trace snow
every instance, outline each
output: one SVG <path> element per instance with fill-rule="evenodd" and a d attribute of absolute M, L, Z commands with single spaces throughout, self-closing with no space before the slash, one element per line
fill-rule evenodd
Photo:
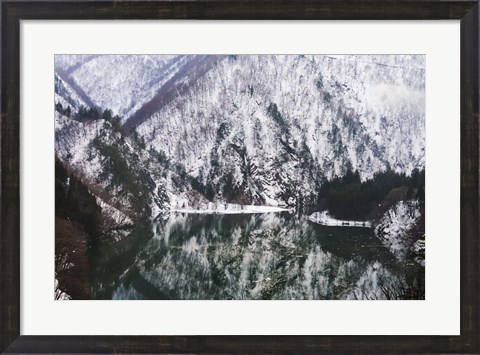
<path fill-rule="evenodd" d="M 419 201 L 413 200 L 409 201 L 401 201 L 387 211 L 382 217 L 375 228 L 375 233 L 385 246 L 400 260 L 404 260 L 408 252 L 412 248 L 416 248 L 420 249 L 425 247 L 424 242 L 418 241 L 420 243 L 415 246 L 410 245 L 412 242 L 407 234 L 408 230 L 412 228 L 421 216 Z"/>
<path fill-rule="evenodd" d="M 413 245 L 411 248 L 412 251 L 418 254 L 425 253 L 425 240 L 417 240 Z M 420 264 L 423 266 L 425 266 L 425 259 L 422 257 L 417 257 L 415 260 Z"/>
<path fill-rule="evenodd" d="M 84 106 L 87 107 L 88 105 L 79 95 L 75 89 L 68 83 L 59 76 L 55 77 L 58 82 L 59 87 L 57 92 L 55 94 L 55 104 L 60 103 L 65 110 L 69 105 L 71 108 L 71 113 L 73 114 L 77 112 L 80 106 Z"/>
<path fill-rule="evenodd" d="M 258 55 L 240 55 L 233 59 L 225 57 L 211 57 L 204 72 L 193 69 L 201 56 L 123 55 L 101 55 L 97 56 L 55 56 L 58 84 L 55 102 L 72 104 L 72 113 L 87 102 L 91 102 L 101 110 L 108 108 L 121 115 L 124 122 L 133 116 L 138 109 L 147 108 L 148 114 L 139 119 L 136 133 L 145 141 L 147 149 L 142 151 L 128 136 L 122 144 L 107 122 L 82 123 L 56 113 L 56 154 L 77 174 L 100 190 L 109 188 L 108 197 L 101 199 L 124 213 L 131 207 L 120 186 L 111 188 L 111 177 L 97 181 L 103 174 L 105 158 L 91 147 L 92 140 L 103 132 L 102 139 L 108 144 L 118 146 L 128 162 L 138 161 L 136 167 L 151 178 L 148 204 L 154 215 L 167 210 L 207 210 L 208 201 L 173 165 L 179 165 L 190 178 L 195 178 L 198 183 L 212 187 L 215 201 L 219 203 L 230 201 L 253 205 L 291 207 L 313 203 L 323 180 L 342 176 L 348 167 L 358 171 L 362 181 L 389 167 L 409 175 L 413 169 L 425 167 L 425 55 L 338 55 L 334 56 Z M 240 199 L 230 199 L 223 195 L 226 186 L 240 190 Z M 157 107 L 151 100 L 160 100 L 161 90 L 167 90 L 169 99 Z M 274 118 L 269 108 L 274 104 L 281 119 Z M 170 165 L 159 161 L 150 149 L 162 155 Z M 219 127 L 227 127 L 225 134 L 219 136 Z M 231 175 L 231 182 L 221 179 Z"/>
<path fill-rule="evenodd" d="M 171 212 L 173 212 L 199 214 L 245 214 L 268 213 L 289 211 L 288 209 L 274 206 L 261 206 L 253 205 L 225 204 L 224 203 L 220 204 L 209 203 L 206 207 L 201 209 L 187 208 L 180 208 L 172 209 Z"/>
<path fill-rule="evenodd" d="M 97 107 L 112 109 L 114 115 L 119 115 L 123 117 L 127 117 L 134 112 L 143 104 L 152 98 L 160 87 L 173 75 L 171 64 L 176 56 L 129 56 L 121 55 L 111 56 L 105 55 L 93 56 L 77 56 L 76 61 L 68 62 L 69 55 L 59 55 L 54 58 L 57 70 L 62 68 L 68 72 L 68 79 L 80 86 Z M 121 87 L 121 94 L 118 93 Z"/>
<path fill-rule="evenodd" d="M 59 289 L 59 282 L 57 278 L 55 278 L 55 289 L 54 294 L 55 300 L 71 300 L 72 298 L 70 295 L 63 291 Z"/>
<path fill-rule="evenodd" d="M 114 226 L 148 217 L 136 215 L 126 184 L 116 183 L 106 169 L 109 161 L 92 142 L 96 139 L 116 149 L 133 173 L 147 181 L 146 204 L 157 218 L 153 230 L 156 244 L 168 243 L 169 229 L 188 228 L 181 225 L 182 218 L 192 218 L 181 213 L 253 214 L 246 230 L 252 230 L 253 243 L 242 247 L 243 255 L 225 276 L 234 292 L 235 271 L 244 287 L 248 279 L 256 280 L 258 285 L 249 296 L 260 297 L 260 292 L 278 281 L 274 266 L 278 262 L 271 248 L 278 243 L 289 253 L 306 258 L 304 265 L 294 264 L 284 271 L 301 278 L 303 290 L 286 289 L 283 298 L 327 298 L 329 287 L 346 284 L 357 266 L 318 248 L 303 250 L 298 241 L 301 236 L 291 229 L 274 230 L 285 214 L 275 213 L 314 202 L 323 181 L 343 176 L 348 166 L 359 172 L 362 181 L 388 168 L 408 174 L 425 166 L 425 55 L 310 55 L 240 55 L 233 59 L 225 57 L 212 58 L 202 71 L 193 65 L 200 56 L 124 55 L 55 56 L 56 84 L 55 103 L 71 106 L 71 118 L 55 113 L 55 151 L 60 160 L 87 186 Z M 168 252 L 151 273 L 136 265 L 147 280 L 168 290 L 175 283 L 187 295 L 191 288 L 205 289 L 210 286 L 201 278 L 210 273 L 210 257 L 219 260 L 230 252 L 239 255 L 241 230 L 232 233 L 233 244 L 222 244 L 214 254 L 207 257 L 208 243 L 202 230 L 182 244 L 178 255 Z M 391 210 L 375 229 L 375 233 L 397 256 L 405 250 L 403 236 L 416 220 L 417 212 L 406 203 Z M 106 121 L 80 122 L 73 118 L 80 105 L 112 110 L 128 123 L 143 108 L 148 112 L 137 120 L 136 133 L 146 146 L 144 150 L 133 136 L 123 136 Z M 376 287 L 378 277 L 385 273 L 384 266 L 373 263 L 349 296 L 358 296 L 361 289 Z M 310 215 L 309 220 L 321 224 L 371 227 L 370 222 L 336 220 L 323 210 Z M 193 267 L 175 270 L 174 259 L 187 258 Z M 137 290 L 126 284 L 116 291 L 120 298 L 122 294 L 135 295 Z M 426 245 L 419 240 L 412 248 L 421 253 Z M 117 240 L 127 231 L 121 230 L 111 236 Z M 165 222 L 166 214 L 174 216 L 177 220 Z M 308 228 L 308 220 L 303 220 L 304 231 Z M 71 297 L 59 290 L 59 297 Z M 237 191 L 228 197 L 229 188 Z M 240 299 L 244 291 L 237 290 Z M 278 116 L 271 113 L 274 106 Z"/>
<path fill-rule="evenodd" d="M 328 211 L 321 211 L 319 212 L 315 212 L 311 214 L 308 218 L 312 222 L 327 226 L 336 226 L 359 227 L 366 227 L 370 228 L 372 226 L 371 222 L 367 221 L 359 221 L 343 220 L 339 220 L 334 218 L 329 215 Z"/>
<path fill-rule="evenodd" d="M 247 55 L 233 61 L 224 59 L 204 75 L 203 80 L 195 82 L 188 90 L 154 113 L 137 128 L 137 132 L 146 140 L 148 146 L 165 153 L 169 159 L 185 164 L 185 170 L 198 178 L 200 170 L 207 177 L 214 169 L 209 155 L 214 154 L 222 172 L 231 172 L 236 185 L 245 187 L 259 204 L 288 204 L 289 200 L 282 197 L 286 186 L 297 186 L 303 196 L 307 197 L 316 190 L 316 181 L 304 173 L 299 160 L 302 144 L 306 144 L 319 172 L 328 179 L 343 175 L 347 164 L 359 171 L 362 180 L 372 177 L 375 172 L 384 171 L 389 165 L 409 174 L 414 168 L 424 167 L 424 122 L 425 110 L 423 56 L 341 56 L 334 58 L 323 56 L 263 56 Z M 274 102 L 280 114 L 290 127 L 288 135 L 284 135 L 266 110 Z M 296 156 L 290 155 L 286 161 L 278 157 L 286 151 L 280 142 L 280 137 L 296 151 Z M 221 124 L 226 124 L 230 130 L 217 145 L 217 130 Z M 233 144 L 245 150 L 247 157 L 243 158 L 232 148 Z M 330 104 L 324 104 L 322 97 L 326 91 L 332 96 Z M 323 89 L 318 89 L 314 84 L 320 75 L 323 79 Z M 256 167 L 248 178 L 244 178 L 248 166 Z M 254 89 L 252 95 L 247 91 L 250 86 Z M 297 200 L 291 199 L 290 205 L 296 204 Z M 275 176 L 272 172 L 279 171 L 279 176 Z M 404 149 L 405 145 L 413 149 Z"/>
<path fill-rule="evenodd" d="M 132 225 L 133 223 L 132 219 L 116 208 L 107 203 L 98 197 L 96 197 L 96 201 L 99 206 L 100 206 L 102 210 L 102 214 L 107 218 L 111 219 L 112 220 L 118 225 Z"/>

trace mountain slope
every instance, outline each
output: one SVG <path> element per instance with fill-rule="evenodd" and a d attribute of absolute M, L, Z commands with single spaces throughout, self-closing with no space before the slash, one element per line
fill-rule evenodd
<path fill-rule="evenodd" d="M 415 168 L 423 170 L 425 162 L 425 57 L 401 55 L 372 56 L 278 55 L 192 56 L 112 56 L 56 56 L 56 104 L 60 103 L 56 116 L 56 148 L 60 159 L 70 164 L 92 184 L 94 190 L 103 191 L 102 200 L 131 218 L 185 205 L 200 205 L 209 201 L 253 204 L 286 205 L 299 208 L 310 205 L 316 200 L 319 189 L 326 180 L 342 176 L 349 170 L 358 172 L 362 180 L 371 179 L 375 173 L 389 169 L 399 173 L 410 174 Z M 112 160 L 112 148 L 119 155 L 132 175 L 124 181 L 116 181 Z M 100 112 L 95 120 L 83 121 L 74 118 L 82 106 L 93 107 Z M 108 118 L 117 114 L 124 130 L 117 128 Z M 133 187 L 132 176 L 140 176 L 140 190 Z M 105 120 L 101 113 L 107 109 L 112 111 Z M 65 106 L 72 106 L 70 115 L 65 112 Z M 141 201 L 134 201 L 140 191 L 142 196 Z M 147 204 L 149 208 L 140 208 L 141 203 Z"/>
<path fill-rule="evenodd" d="M 363 179 L 371 178 L 375 172 L 391 169 L 409 174 L 414 168 L 424 168 L 424 56 L 381 56 L 364 58 L 360 56 L 256 56 L 248 55 L 225 58 L 193 84 L 187 91 L 154 114 L 136 129 L 150 147 L 165 154 L 167 158 L 184 164 L 186 172 L 204 183 L 211 183 L 217 195 L 255 203 L 283 203 L 295 205 L 301 200 L 310 201 L 322 180 L 344 175 L 347 169 L 357 170 Z"/>
<path fill-rule="evenodd" d="M 110 109 L 114 115 L 119 115 L 123 121 L 130 120 L 127 126 L 133 126 L 139 121 L 161 107 L 179 93 L 199 76 L 203 75 L 220 56 L 150 55 L 117 55 L 113 56 L 97 55 L 72 56 L 68 55 L 56 55 L 55 60 L 55 67 L 56 75 L 68 83 L 89 107 L 106 108 Z"/>

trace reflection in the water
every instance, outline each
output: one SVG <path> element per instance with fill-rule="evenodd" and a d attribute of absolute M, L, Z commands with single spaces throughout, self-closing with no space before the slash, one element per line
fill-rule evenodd
<path fill-rule="evenodd" d="M 374 235 L 372 229 L 344 227 L 325 227 L 310 222 L 305 218 L 286 213 L 270 213 L 251 215 L 208 215 L 176 214 L 161 216 L 151 225 L 146 228 L 138 228 L 127 238 L 118 243 L 94 247 L 90 254 L 92 266 L 92 290 L 95 298 L 104 299 L 277 299 L 385 299 L 392 295 L 388 290 L 397 290 L 403 286 L 408 286 L 417 279 L 423 283 L 424 269 L 415 263 L 402 263 L 395 259 Z"/>

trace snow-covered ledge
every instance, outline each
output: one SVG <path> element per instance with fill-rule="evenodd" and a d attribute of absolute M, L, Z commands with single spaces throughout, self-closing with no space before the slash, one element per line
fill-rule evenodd
<path fill-rule="evenodd" d="M 361 221 L 339 220 L 334 218 L 329 215 L 328 211 L 322 211 L 318 212 L 314 212 L 307 218 L 312 222 L 327 226 L 338 226 L 361 227 L 366 227 L 371 228 L 372 226 L 371 222 L 367 221 Z"/>
<path fill-rule="evenodd" d="M 415 200 L 408 201 L 400 201 L 389 209 L 382 217 L 375 227 L 375 234 L 397 259 L 401 260 L 405 260 L 409 252 L 425 252 L 425 240 L 413 240 L 409 231 L 418 221 L 421 216 L 421 210 L 419 201 Z M 416 260 L 423 266 L 425 262 L 423 258 Z"/>
<path fill-rule="evenodd" d="M 197 208 L 193 207 L 177 208 L 173 208 L 169 211 L 174 212 L 197 214 L 246 214 L 267 213 L 289 211 L 287 208 L 272 206 L 245 205 L 225 203 L 209 203 L 204 206 L 201 206 Z"/>

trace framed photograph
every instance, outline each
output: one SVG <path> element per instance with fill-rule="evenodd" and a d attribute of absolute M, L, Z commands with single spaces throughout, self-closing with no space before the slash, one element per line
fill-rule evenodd
<path fill-rule="evenodd" d="M 69 2 L 2 1 L 1 202 L 1 350 L 7 353 L 68 353 L 343 352 L 478 353 L 479 149 L 478 1 L 337 1 L 333 2 L 301 1 L 171 1 Z"/>

